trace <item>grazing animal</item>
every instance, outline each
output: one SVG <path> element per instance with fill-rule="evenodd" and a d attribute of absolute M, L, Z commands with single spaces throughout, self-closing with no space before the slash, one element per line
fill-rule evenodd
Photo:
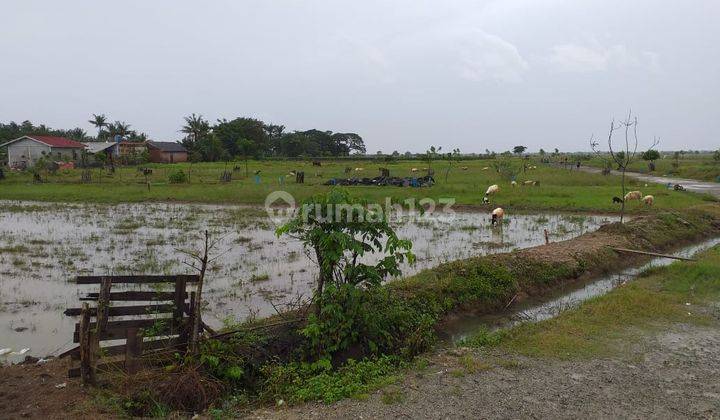
<path fill-rule="evenodd" d="M 654 203 L 654 196 L 651 195 L 647 195 L 642 198 L 642 200 L 646 206 L 652 206 Z"/>
<path fill-rule="evenodd" d="M 485 195 L 482 199 L 482 203 L 485 204 L 489 204 L 489 198 L 486 196 Z"/>
<path fill-rule="evenodd" d="M 539 185 L 539 182 L 537 181 L 527 180 L 529 181 L 526 181 L 522 184 L 526 185 L 531 186 L 529 185 L 535 186 Z"/>
<path fill-rule="evenodd" d="M 513 180 L 512 182 L 511 180 L 511 185 L 512 187 L 516 187 L 517 186 L 517 182 Z"/>
<path fill-rule="evenodd" d="M 350 173 L 352 170 L 352 168 L 350 167 L 345 167 L 344 172 L 346 174 Z"/>
<path fill-rule="evenodd" d="M 615 195 L 612 199 L 612 200 L 614 204 L 617 203 L 622 203 L 623 201 L 624 200 L 616 196 Z"/>
<path fill-rule="evenodd" d="M 353 169 L 355 170 L 353 171 L 359 172 L 357 171 L 362 171 L 365 169 L 361 167 L 357 167 Z"/>
<path fill-rule="evenodd" d="M 411 168 L 411 172 L 417 172 L 418 170 L 418 168 Z"/>
<path fill-rule="evenodd" d="M 312 161 L 312 165 L 315 166 L 321 166 L 321 161 L 317 160 L 313 160 L 315 161 Z"/>
<path fill-rule="evenodd" d="M 624 201 L 626 202 L 634 200 L 641 200 L 642 196 L 641 192 L 639 191 L 629 191 L 624 197 Z"/>
<path fill-rule="evenodd" d="M 468 167 L 467 166 L 463 166 L 462 165 L 461 170 L 466 171 L 464 170 L 468 170 Z"/>
<path fill-rule="evenodd" d="M 503 209 L 499 207 L 495 209 L 494 209 L 491 214 L 491 224 L 494 226 L 501 223 L 505 213 Z"/>
<path fill-rule="evenodd" d="M 500 189 L 498 185 L 496 184 L 489 186 L 485 194 L 486 197 L 492 194 L 498 193 Z"/>
<path fill-rule="evenodd" d="M 489 167 L 483 167 L 482 170 L 484 171 L 489 169 Z"/>

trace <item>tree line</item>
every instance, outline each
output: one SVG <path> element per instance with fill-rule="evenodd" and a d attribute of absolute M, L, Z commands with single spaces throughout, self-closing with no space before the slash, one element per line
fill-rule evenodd
<path fill-rule="evenodd" d="M 284 126 L 266 123 L 258 119 L 241 117 L 230 120 L 220 119 L 213 124 L 200 115 L 193 114 L 184 118 L 184 123 L 179 130 L 184 136 L 180 142 L 188 151 L 192 161 L 222 161 L 236 158 L 293 157 L 340 157 L 352 154 L 365 154 L 366 150 L 362 137 L 355 133 L 344 133 L 313 129 L 309 130 L 286 132 Z M 83 128 L 63 129 L 54 129 L 43 124 L 36 125 L 27 120 L 21 123 L 11 122 L 6 124 L 0 123 L 0 143 L 27 135 L 47 135 L 60 136 L 80 141 L 111 141 L 119 136 L 126 141 L 146 141 L 149 137 L 144 133 L 134 130 L 131 125 L 123 121 L 110 122 L 104 114 L 93 114 L 88 122 L 96 127 L 98 133 L 92 137 Z"/>
<path fill-rule="evenodd" d="M 242 117 L 231 120 L 221 119 L 212 124 L 200 115 L 193 114 L 185 118 L 185 122 L 180 131 L 186 135 L 181 142 L 188 150 L 193 161 L 215 161 L 226 160 L 236 157 L 251 158 L 276 157 L 315 157 L 324 156 L 333 157 L 348 156 L 352 153 L 365 154 L 366 150 L 362 137 L 355 133 L 339 133 L 314 129 L 303 131 L 286 132 L 283 125 L 269 124 L 257 119 Z"/>

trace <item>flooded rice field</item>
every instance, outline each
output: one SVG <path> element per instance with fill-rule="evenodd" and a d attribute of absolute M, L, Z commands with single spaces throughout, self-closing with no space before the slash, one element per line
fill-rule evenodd
<path fill-rule="evenodd" d="M 200 234 L 207 228 L 215 238 L 222 238 L 215 253 L 220 255 L 207 274 L 203 298 L 207 300 L 204 318 L 208 324 L 216 326 L 253 317 L 271 315 L 289 303 L 310 297 L 316 271 L 297 240 L 275 236 L 275 226 L 261 207 L 173 204 L 132 204 L 110 205 L 12 202 L 0 202 L 0 348 L 30 349 L 28 354 L 39 356 L 56 353 L 70 346 L 75 319 L 62 314 L 65 308 L 79 306 L 78 298 L 87 291 L 72 282 L 76 275 L 103 274 L 194 274 L 184 262 L 190 261 L 178 249 L 200 249 Z M 544 244 L 544 229 L 548 230 L 552 241 L 569 239 L 614 220 L 608 216 L 566 215 L 508 215 L 503 228 L 491 228 L 487 214 L 466 212 L 449 216 L 441 214 L 406 217 L 394 223 L 400 237 L 412 240 L 417 260 L 415 266 L 403 266 L 405 276 L 450 260 Z"/>

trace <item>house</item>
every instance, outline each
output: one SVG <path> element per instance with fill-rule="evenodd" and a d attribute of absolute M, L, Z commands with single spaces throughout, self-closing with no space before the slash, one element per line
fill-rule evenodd
<path fill-rule="evenodd" d="M 8 163 L 11 168 L 23 169 L 29 167 L 34 166 L 40 158 L 46 156 L 53 161 L 76 161 L 79 157 L 82 150 L 86 148 L 85 144 L 67 138 L 55 136 L 33 135 L 26 135 L 0 145 L 8 148 Z"/>
<path fill-rule="evenodd" d="M 186 162 L 188 159 L 188 151 L 181 144 L 172 142 L 156 142 L 150 141 L 148 144 L 148 148 L 150 155 L 150 161 L 156 163 L 169 163 Z"/>
<path fill-rule="evenodd" d="M 116 155 L 122 158 L 125 157 L 135 157 L 139 156 L 148 150 L 147 146 L 145 142 L 120 141 L 117 145 Z"/>
<path fill-rule="evenodd" d="M 85 142 L 83 143 L 86 147 L 87 154 L 95 155 L 100 154 L 104 154 L 108 156 L 116 154 L 117 144 L 113 142 Z"/>

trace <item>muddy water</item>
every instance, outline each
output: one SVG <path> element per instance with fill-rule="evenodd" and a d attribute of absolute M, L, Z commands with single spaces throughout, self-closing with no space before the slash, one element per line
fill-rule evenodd
<path fill-rule="evenodd" d="M 654 258 L 645 264 L 639 267 L 628 268 L 618 273 L 595 279 L 585 283 L 570 285 L 559 289 L 539 300 L 530 301 L 510 307 L 506 312 L 480 316 L 467 315 L 454 320 L 443 329 L 442 338 L 447 342 L 458 342 L 472 335 L 482 328 L 492 330 L 511 327 L 522 322 L 537 322 L 554 317 L 566 310 L 574 308 L 587 299 L 605 294 L 618 286 L 633 280 L 642 272 L 651 268 L 669 265 L 677 260 L 666 258 Z M 695 245 L 684 248 L 670 254 L 675 256 L 689 258 L 716 245 L 720 244 L 720 238 L 714 238 Z"/>
<path fill-rule="evenodd" d="M 30 348 L 29 354 L 44 355 L 58 352 L 69 347 L 75 320 L 61 314 L 65 308 L 79 306 L 78 297 L 93 287 L 72 284 L 73 276 L 87 274 L 164 274 L 193 273 L 183 262 L 189 260 L 177 249 L 200 249 L 199 235 L 206 227 L 221 239 L 215 254 L 222 254 L 208 273 L 204 295 L 208 302 L 204 319 L 211 325 L 220 326 L 224 320 L 240 321 L 249 317 L 269 315 L 289 302 L 310 297 L 316 271 L 298 241 L 286 237 L 277 238 L 274 233 L 275 226 L 262 209 L 251 207 L 169 204 L 135 204 L 107 205 L 0 202 L 0 348 Z M 413 241 L 417 264 L 402 268 L 406 275 L 447 261 L 482 254 L 501 252 L 538 245 L 544 242 L 543 229 L 551 231 L 551 240 L 565 240 L 596 228 L 612 219 L 606 216 L 549 215 L 509 215 L 503 229 L 490 228 L 486 213 L 457 213 L 453 219 L 444 215 L 409 216 L 394 223 L 399 236 Z"/>

